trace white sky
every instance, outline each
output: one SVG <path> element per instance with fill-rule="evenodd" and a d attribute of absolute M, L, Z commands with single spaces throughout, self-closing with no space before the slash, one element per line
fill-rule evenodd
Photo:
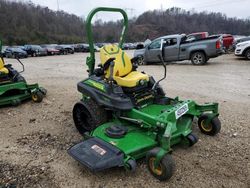
<path fill-rule="evenodd" d="M 93 7 L 104 6 L 117 7 L 125 9 L 130 17 L 136 16 L 148 10 L 160 9 L 162 8 L 164 9 L 172 7 L 179 7 L 188 10 L 194 9 L 197 11 L 220 12 L 225 14 L 229 17 L 250 18 L 250 0 L 30 0 L 34 3 L 49 7 L 50 9 L 57 10 L 57 1 L 59 5 L 59 9 L 71 13 L 75 14 L 79 16 L 86 16 Z M 105 14 L 98 14 L 98 18 L 101 18 L 105 20 L 113 20 L 121 17 L 115 15 Z M 27 0 L 18 0 L 21 1 L 29 1 Z"/>

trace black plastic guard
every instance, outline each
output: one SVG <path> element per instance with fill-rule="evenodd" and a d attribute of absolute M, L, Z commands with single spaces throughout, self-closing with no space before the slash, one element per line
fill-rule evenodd
<path fill-rule="evenodd" d="M 119 149 L 108 143 L 98 138 L 90 138 L 77 144 L 71 147 L 68 151 L 69 155 L 71 155 L 74 159 L 78 161 L 82 164 L 87 167 L 92 171 L 95 172 L 117 166 L 123 166 L 123 161 L 124 155 Z"/>

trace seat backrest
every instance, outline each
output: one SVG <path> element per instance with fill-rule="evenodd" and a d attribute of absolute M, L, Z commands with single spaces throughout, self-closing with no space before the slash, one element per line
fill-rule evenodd
<path fill-rule="evenodd" d="M 4 62 L 2 58 L 0 56 L 0 69 L 4 68 Z"/>
<path fill-rule="evenodd" d="M 125 76 L 131 72 L 132 70 L 132 65 L 131 60 L 127 54 L 121 49 L 116 45 L 112 44 L 111 44 L 103 46 L 100 50 L 100 54 L 101 64 L 104 65 L 104 64 L 107 60 L 111 58 L 115 58 L 114 63 L 115 61 L 114 72 L 113 70 L 114 77 L 121 77 Z M 109 69 L 106 71 L 105 72 L 105 77 L 107 78 L 110 76 Z"/>

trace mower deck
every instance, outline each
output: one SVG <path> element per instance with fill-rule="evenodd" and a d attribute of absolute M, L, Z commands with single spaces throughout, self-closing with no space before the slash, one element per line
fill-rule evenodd
<path fill-rule="evenodd" d="M 38 84 L 33 84 L 29 85 L 25 82 L 11 82 L 13 83 L 8 83 L 1 85 L 0 86 L 0 106 L 11 105 L 17 105 L 21 103 L 21 101 L 23 101 L 32 98 L 32 93 L 36 93 L 36 92 L 41 90 L 41 89 Z"/>
<path fill-rule="evenodd" d="M 95 172 L 103 170 L 109 168 L 117 166 L 123 166 L 123 162 L 124 154 L 118 149 L 111 144 L 108 143 L 98 138 L 91 138 L 79 143 L 75 145 L 68 150 L 68 153 L 75 159 L 90 169 L 90 170 Z"/>

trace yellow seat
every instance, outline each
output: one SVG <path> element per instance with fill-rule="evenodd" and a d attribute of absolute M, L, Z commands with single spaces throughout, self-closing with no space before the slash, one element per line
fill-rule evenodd
<path fill-rule="evenodd" d="M 136 71 L 132 71 L 132 64 L 131 60 L 127 54 L 116 45 L 112 44 L 108 44 L 110 45 L 106 45 L 100 49 L 100 53 L 101 63 L 103 66 L 107 60 L 111 58 L 115 58 L 114 63 L 115 61 L 113 73 L 113 77 L 117 84 L 123 87 L 134 87 L 141 83 L 141 79 L 144 83 L 145 81 L 149 81 L 149 76 L 140 72 Z M 108 68 L 105 72 L 105 77 L 108 78 L 110 77 L 110 68 Z"/>
<path fill-rule="evenodd" d="M 0 74 L 8 74 L 9 72 L 10 71 L 6 68 L 5 68 L 3 59 L 0 57 Z"/>

